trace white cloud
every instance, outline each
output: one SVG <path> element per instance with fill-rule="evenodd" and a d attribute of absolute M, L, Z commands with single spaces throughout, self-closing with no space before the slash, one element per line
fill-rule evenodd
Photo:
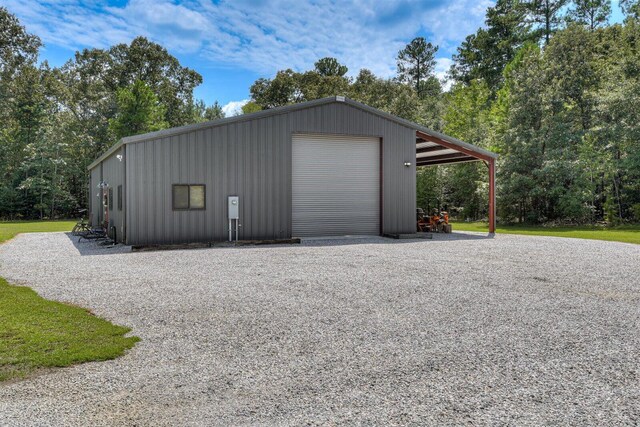
<path fill-rule="evenodd" d="M 448 90 L 451 86 L 452 82 L 448 78 L 448 72 L 453 62 L 450 58 L 442 57 L 436 59 L 435 74 L 436 76 L 441 82 L 444 90 Z"/>
<path fill-rule="evenodd" d="M 180 2 L 165 0 L 129 0 L 123 7 L 109 6 L 105 0 L 89 3 L 79 0 L 5 0 L 6 6 L 22 20 L 29 30 L 41 36 L 45 42 L 75 49 L 87 47 L 107 47 L 116 43 L 128 42 L 137 35 L 143 35 L 169 48 L 172 53 L 195 54 L 217 66 L 237 67 L 268 75 L 282 68 L 310 69 L 316 60 L 324 56 L 334 56 L 349 67 L 352 76 L 365 67 L 386 78 L 394 74 L 396 52 L 417 34 L 430 34 L 429 39 L 441 47 L 439 53 L 443 58 L 450 55 L 462 39 L 482 25 L 486 8 L 493 3 L 488 0 L 390 0 L 382 2 L 375 0 L 319 0 L 312 2 L 289 0 L 222 0 L 215 3 L 209 0 L 187 0 Z"/>
<path fill-rule="evenodd" d="M 225 117 L 229 117 L 236 116 L 242 113 L 242 107 L 249 102 L 248 98 L 240 101 L 232 101 L 226 104 L 222 108 L 223 113 L 224 111 Z"/>

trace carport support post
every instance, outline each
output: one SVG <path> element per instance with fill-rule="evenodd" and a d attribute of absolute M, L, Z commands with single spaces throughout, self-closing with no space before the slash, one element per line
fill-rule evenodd
<path fill-rule="evenodd" d="M 488 163 L 489 175 L 489 233 L 495 233 L 496 222 L 496 218 L 495 187 L 495 159 L 491 158 Z"/>

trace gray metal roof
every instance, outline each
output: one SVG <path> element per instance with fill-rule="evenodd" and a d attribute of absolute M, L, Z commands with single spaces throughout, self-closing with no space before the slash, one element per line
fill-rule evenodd
<path fill-rule="evenodd" d="M 88 170 L 92 169 L 119 149 L 122 145 L 166 137 L 202 129 L 214 127 L 287 113 L 330 103 L 344 103 L 354 107 L 429 135 L 465 149 L 494 158 L 499 157 L 495 153 L 432 130 L 418 124 L 390 114 L 342 96 L 334 96 L 261 111 L 217 120 L 183 126 L 137 135 L 122 138 L 108 150 L 90 164 Z"/>

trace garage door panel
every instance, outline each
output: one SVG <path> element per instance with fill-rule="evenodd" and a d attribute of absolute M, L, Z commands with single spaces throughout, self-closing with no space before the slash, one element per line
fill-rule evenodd
<path fill-rule="evenodd" d="M 379 139 L 370 137 L 312 135 L 294 135 L 292 150 L 292 227 L 293 235 L 298 237 L 342 235 L 353 234 L 378 235 L 380 228 L 380 209 L 379 205 L 380 191 L 379 173 L 380 168 Z"/>

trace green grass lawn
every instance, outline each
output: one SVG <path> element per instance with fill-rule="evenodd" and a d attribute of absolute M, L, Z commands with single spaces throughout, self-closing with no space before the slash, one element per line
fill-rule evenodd
<path fill-rule="evenodd" d="M 113 359 L 121 355 L 128 349 L 132 348 L 139 338 L 124 336 L 131 330 L 125 327 L 114 325 L 107 321 L 96 317 L 86 310 L 76 306 L 44 299 L 28 287 L 13 286 L 0 277 L 0 381 L 16 378 L 22 378 L 35 371 L 55 367 L 62 367 L 84 362 Z M 76 221 L 22 221 L 18 222 L 0 222 L 0 243 L 13 238 L 17 233 L 63 231 L 70 231 Z"/>
<path fill-rule="evenodd" d="M 496 230 L 497 233 L 529 235 L 537 235 L 576 238 L 601 240 L 622 242 L 640 244 L 640 226 L 599 227 L 591 226 L 576 226 L 554 227 L 533 226 L 519 225 L 499 225 Z M 457 231 L 465 231 L 488 232 L 488 224 L 481 222 L 453 222 L 453 229 Z"/>
<path fill-rule="evenodd" d="M 0 277 L 0 381 L 15 378 L 21 378 L 38 369 L 54 367 L 63 367 L 82 362 L 106 360 L 116 358 L 132 347 L 139 339 L 135 337 L 124 337 L 131 329 L 114 325 L 107 321 L 94 316 L 83 308 L 44 299 L 28 287 L 12 286 Z"/>
<path fill-rule="evenodd" d="M 42 232 L 71 231 L 77 220 L 61 220 L 59 221 L 20 221 L 0 222 L 0 243 L 9 240 L 19 233 Z"/>

